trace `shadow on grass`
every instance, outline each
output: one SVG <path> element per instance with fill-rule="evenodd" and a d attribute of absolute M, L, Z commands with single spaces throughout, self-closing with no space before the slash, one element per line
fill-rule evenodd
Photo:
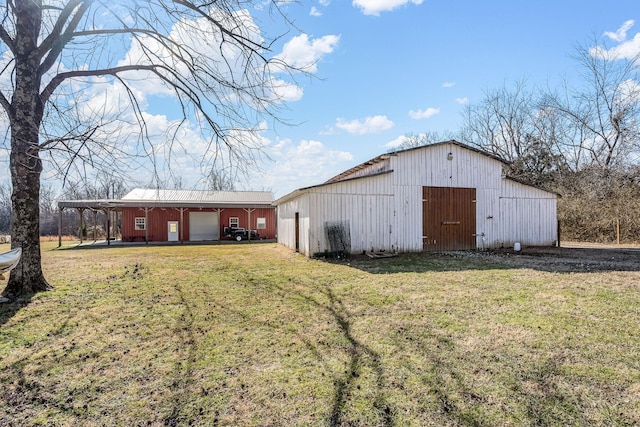
<path fill-rule="evenodd" d="M 26 295 L 18 298 L 12 302 L 0 303 L 0 327 L 6 323 L 22 309 L 26 307 L 30 304 L 33 295 Z"/>
<path fill-rule="evenodd" d="M 640 251 L 627 249 L 535 247 L 537 248 L 526 248 L 517 253 L 509 249 L 504 249 L 481 251 L 464 251 L 405 253 L 386 258 L 370 258 L 364 255 L 355 255 L 346 260 L 326 259 L 331 263 L 347 264 L 352 267 L 373 274 L 406 273 L 481 270 L 530 269 L 538 271 L 557 273 L 581 273 L 627 271 L 640 271 Z"/>
<path fill-rule="evenodd" d="M 66 246 L 56 247 L 48 250 L 53 251 L 86 250 L 93 250 L 119 248 L 117 249 L 130 248 L 187 246 L 203 246 L 246 245 L 276 243 L 275 239 L 244 240 L 240 241 L 231 239 L 227 240 L 203 241 L 195 241 L 171 242 L 167 241 L 133 242 L 127 242 L 115 241 L 108 245 L 105 241 L 95 241 L 97 242 L 87 241 Z"/>
<path fill-rule="evenodd" d="M 593 423 L 584 416 L 585 408 L 579 394 L 568 394 L 558 383 L 564 376 L 561 371 L 561 367 L 564 361 L 562 356 L 552 355 L 533 369 L 523 373 L 522 380 L 515 385 L 514 390 L 523 400 L 529 419 L 535 420 L 538 425 L 589 425 Z"/>
<path fill-rule="evenodd" d="M 370 258 L 365 255 L 354 255 L 346 260 L 333 260 L 327 259 L 327 262 L 333 263 L 346 264 L 354 268 L 373 274 L 410 273 L 438 272 L 455 271 L 480 270 L 508 269 L 513 267 L 503 263 L 498 259 L 493 259 L 480 252 L 470 251 L 457 251 L 455 252 L 438 252 L 404 253 L 392 257 L 382 258 Z"/>
<path fill-rule="evenodd" d="M 345 368 L 342 372 L 335 371 L 332 379 L 334 388 L 332 401 L 328 421 L 328 425 L 333 427 L 351 425 L 353 420 L 349 420 L 348 406 L 354 394 L 361 389 L 358 382 L 366 369 L 370 369 L 375 379 L 375 386 L 372 392 L 374 396 L 371 403 L 376 412 L 378 421 L 375 425 L 388 427 L 395 425 L 394 406 L 385 399 L 385 391 L 388 387 L 385 381 L 385 374 L 381 357 L 377 352 L 357 338 L 352 331 L 352 320 L 355 316 L 345 306 L 343 302 L 335 293 L 328 284 L 321 285 L 306 292 L 291 289 L 275 284 L 268 284 L 271 291 L 303 302 L 330 315 L 338 329 L 340 335 L 346 342 L 345 351 L 348 357 L 348 361 Z M 310 340 L 303 335 L 299 335 L 300 339 L 319 362 L 325 365 L 326 371 L 331 372 L 332 368 L 325 364 L 324 356 L 318 347 L 318 343 Z M 314 291 L 320 293 L 321 299 L 313 295 Z M 274 327 L 263 322 L 263 326 Z"/>
<path fill-rule="evenodd" d="M 399 328 L 393 338 L 394 344 L 401 352 L 422 354 L 424 363 L 407 366 L 413 378 L 419 378 L 427 391 L 425 407 L 434 407 L 433 413 L 446 420 L 446 424 L 470 426 L 499 425 L 538 425 L 542 426 L 571 425 L 589 426 L 594 424 L 585 414 L 588 404 L 571 387 L 567 387 L 567 378 L 562 369 L 564 358 L 553 352 L 534 361 L 521 362 L 523 356 L 494 352 L 483 353 L 479 358 L 456 345 L 456 340 L 441 331 L 426 326 L 420 333 L 411 329 Z M 509 394 L 507 407 L 495 401 L 495 391 L 486 384 L 486 377 L 500 377 L 502 383 L 507 372 L 510 378 L 505 385 Z M 522 410 L 512 413 L 508 407 Z M 633 425 L 630 419 L 623 425 Z"/>
<path fill-rule="evenodd" d="M 181 343 L 181 347 L 187 354 L 186 360 L 176 360 L 173 372 L 169 384 L 170 389 L 174 391 L 174 398 L 172 404 L 171 413 L 164 418 L 163 422 L 165 426 L 174 426 L 187 424 L 191 424 L 188 415 L 182 414 L 182 410 L 187 407 L 191 397 L 189 394 L 190 386 L 194 383 L 193 372 L 193 367 L 196 361 L 197 342 L 194 332 L 194 317 L 191 307 L 188 302 L 184 292 L 177 280 L 174 285 L 175 290 L 179 296 L 180 304 L 185 308 L 173 328 L 173 335 L 177 337 Z"/>
<path fill-rule="evenodd" d="M 79 407 L 74 407 L 74 396 L 77 390 L 73 389 L 68 390 L 64 400 L 59 399 L 49 388 L 45 379 L 41 379 L 33 371 L 43 371 L 46 366 L 39 362 L 34 363 L 33 351 L 24 351 L 20 357 L 5 367 L 2 373 L 4 385 L 0 391 L 0 400 L 4 405 L 2 414 L 5 418 L 0 417 L 0 425 L 4 425 L 2 421 L 11 420 L 15 416 L 21 417 L 25 408 L 32 408 L 36 406 L 43 406 L 57 410 L 62 413 L 72 414 L 78 416 L 87 410 L 87 406 Z M 13 303 L 0 305 L 0 325 L 4 324 L 21 309 L 27 306 L 31 301 L 31 296 L 23 296 Z M 67 356 L 76 349 L 75 340 L 61 348 L 61 353 L 50 354 L 52 361 L 58 366 L 75 363 L 68 360 Z M 70 311 L 65 318 L 50 329 L 47 336 L 58 336 L 68 329 L 75 315 Z M 36 342 L 24 344 L 26 348 L 31 348 Z M 21 425 L 21 421 L 17 421 L 15 425 Z M 7 425 L 13 425 L 12 421 Z"/>
<path fill-rule="evenodd" d="M 343 336 L 349 342 L 349 366 L 341 378 L 335 378 L 335 391 L 329 425 L 334 426 L 343 426 L 343 419 L 346 405 L 353 390 L 355 380 L 361 375 L 362 367 L 368 363 L 375 374 L 376 382 L 375 396 L 373 405 L 380 415 L 382 426 L 390 426 L 394 425 L 393 408 L 385 400 L 383 392 L 386 387 L 384 380 L 384 373 L 379 354 L 355 338 L 351 331 L 350 315 L 344 306 L 341 300 L 337 298 L 331 289 L 327 287 L 326 294 L 330 302 L 325 305 L 315 303 L 329 312 L 335 319 Z"/>

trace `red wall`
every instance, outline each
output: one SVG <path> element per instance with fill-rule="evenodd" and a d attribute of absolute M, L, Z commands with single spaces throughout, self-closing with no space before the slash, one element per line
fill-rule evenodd
<path fill-rule="evenodd" d="M 229 226 L 229 217 L 239 217 L 239 227 L 256 230 L 261 238 L 272 239 L 276 238 L 276 221 L 275 208 L 266 208 L 254 209 L 250 214 L 251 225 L 249 222 L 249 214 L 242 208 L 224 208 L 220 209 L 184 209 L 183 218 L 184 223 L 178 226 L 181 233 L 181 240 L 189 241 L 189 211 L 206 212 L 219 211 L 220 238 L 224 239 L 223 229 Z M 150 208 L 148 212 L 147 227 L 149 241 L 168 241 L 167 221 L 180 221 L 180 211 L 175 208 Z M 131 241 L 134 237 L 136 241 L 144 241 L 145 230 L 135 230 L 135 217 L 145 217 L 144 208 L 124 208 L 122 214 L 122 231 L 123 241 Z M 259 217 L 266 218 L 266 229 L 257 229 L 257 221 Z"/>

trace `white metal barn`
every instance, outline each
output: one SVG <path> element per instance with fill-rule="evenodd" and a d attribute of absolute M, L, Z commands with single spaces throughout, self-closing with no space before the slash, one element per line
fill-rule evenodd
<path fill-rule="evenodd" d="M 308 256 L 339 251 L 350 253 L 375 252 L 404 252 L 511 247 L 517 242 L 524 246 L 544 246 L 556 244 L 557 236 L 556 204 L 558 195 L 510 179 L 502 173 L 505 162 L 494 156 L 455 141 L 448 141 L 431 145 L 384 154 L 354 167 L 319 185 L 299 189 L 273 202 L 277 207 L 278 242 Z"/>

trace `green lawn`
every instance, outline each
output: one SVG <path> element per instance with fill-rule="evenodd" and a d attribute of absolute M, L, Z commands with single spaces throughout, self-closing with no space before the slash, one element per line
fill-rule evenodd
<path fill-rule="evenodd" d="M 45 245 L 43 256 L 45 272 L 55 290 L 18 303 L 0 305 L 0 425 L 130 426 L 141 425 L 337 426 L 548 425 L 640 425 L 640 272 L 556 273 L 509 267 L 482 257 L 417 254 L 379 260 L 357 257 L 344 264 L 310 260 L 272 243 L 262 244 L 136 247 L 54 250 Z"/>

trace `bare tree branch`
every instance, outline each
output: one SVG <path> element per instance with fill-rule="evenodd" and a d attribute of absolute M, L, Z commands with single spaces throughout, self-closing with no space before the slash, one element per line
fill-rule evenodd
<path fill-rule="evenodd" d="M 43 57 L 46 52 L 50 52 L 39 67 L 39 72 L 41 76 L 50 69 L 57 60 L 61 52 L 74 37 L 74 32 L 90 6 L 90 2 L 79 0 L 70 0 L 61 12 L 55 25 L 52 29 L 48 37 L 40 44 L 38 56 Z M 72 18 L 68 20 L 74 10 L 76 11 Z M 63 32 L 64 25 L 68 26 Z"/>
<path fill-rule="evenodd" d="M 281 85 L 294 85 L 293 73 L 299 71 L 271 52 L 279 38 L 264 35 L 243 0 L 223 0 L 202 3 L 189 1 L 113 2 L 109 0 L 8 0 L 0 12 L 0 42 L 8 62 L 0 71 L 0 76 L 7 84 L 0 89 L 0 103 L 10 119 L 11 147 L 10 165 L 14 205 L 12 212 L 13 236 L 16 242 L 24 242 L 23 269 L 12 272 L 7 289 L 17 294 L 49 289 L 41 270 L 38 231 L 38 200 L 44 155 L 49 171 L 57 172 L 66 181 L 96 169 L 109 169 L 118 164 L 133 163 L 132 168 L 148 168 L 157 182 L 161 181 L 175 151 L 189 151 L 193 142 L 198 144 L 193 161 L 206 174 L 220 170 L 233 177 L 257 164 L 262 152 L 259 136 L 265 119 L 279 120 L 277 113 L 283 101 Z M 153 127 L 146 105 L 153 96 L 163 97 L 177 108 L 162 126 Z M 276 11 L 286 28 L 281 34 L 287 34 L 291 27 L 276 0 L 269 0 L 270 8 Z M 101 85 L 110 90 L 99 91 Z"/>

